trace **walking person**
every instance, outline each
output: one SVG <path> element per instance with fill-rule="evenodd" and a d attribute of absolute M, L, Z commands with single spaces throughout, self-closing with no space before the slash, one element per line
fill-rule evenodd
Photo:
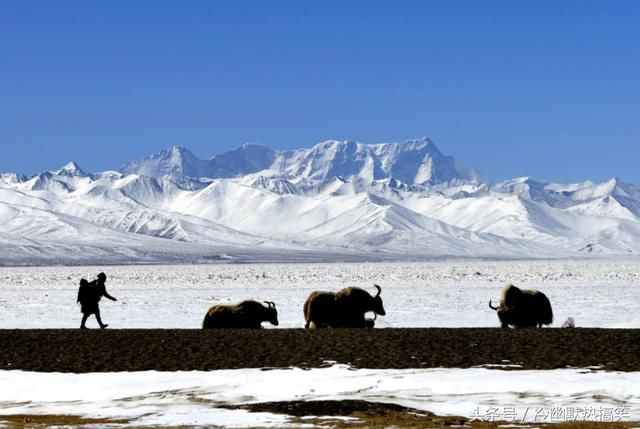
<path fill-rule="evenodd" d="M 96 319 L 101 329 L 107 328 L 108 324 L 104 324 L 101 319 L 99 306 L 99 302 L 102 297 L 103 296 L 113 301 L 117 301 L 116 298 L 108 294 L 105 287 L 106 275 L 102 272 L 98 274 L 96 281 L 89 282 L 85 279 L 81 279 L 78 294 L 77 301 L 81 306 L 81 311 L 83 315 L 80 328 L 84 329 L 86 328 L 85 324 L 88 318 L 91 314 L 95 314 Z"/>

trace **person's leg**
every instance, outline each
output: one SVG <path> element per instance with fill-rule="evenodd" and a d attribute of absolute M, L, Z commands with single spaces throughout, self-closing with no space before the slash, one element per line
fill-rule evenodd
<path fill-rule="evenodd" d="M 100 311 L 98 308 L 97 311 L 95 313 L 96 318 L 99 324 L 101 329 L 107 328 L 108 324 L 104 324 L 101 319 Z"/>
<path fill-rule="evenodd" d="M 86 329 L 85 323 L 88 318 L 90 314 L 88 313 L 83 313 L 83 315 L 81 323 L 80 329 Z"/>

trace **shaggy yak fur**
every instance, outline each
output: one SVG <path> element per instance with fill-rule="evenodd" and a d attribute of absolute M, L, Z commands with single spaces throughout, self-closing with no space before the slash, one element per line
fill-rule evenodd
<path fill-rule="evenodd" d="M 315 291 L 310 294 L 304 305 L 305 328 L 322 328 L 326 327 L 339 328 L 373 328 L 376 315 L 386 315 L 380 295 L 381 291 L 380 286 L 374 285 L 378 291 L 376 295 L 372 296 L 364 290 L 356 287 L 345 288 L 337 292 Z M 374 319 L 366 319 L 364 314 L 370 311 L 374 312 Z"/>
<path fill-rule="evenodd" d="M 202 325 L 203 329 L 212 328 L 241 328 L 258 329 L 262 328 L 261 323 L 265 321 L 269 322 L 275 326 L 278 326 L 277 311 L 274 302 L 265 301 L 266 306 L 256 301 L 251 300 L 247 300 L 235 305 L 217 305 L 210 308 L 204 318 Z"/>
<path fill-rule="evenodd" d="M 497 312 L 502 327 L 506 328 L 510 325 L 517 327 L 541 327 L 552 323 L 553 319 L 553 314 L 551 305 L 549 300 L 544 293 L 536 290 L 522 290 L 513 285 L 509 284 L 503 289 L 501 302 L 498 308 L 493 306 L 489 300 L 489 306 Z"/>

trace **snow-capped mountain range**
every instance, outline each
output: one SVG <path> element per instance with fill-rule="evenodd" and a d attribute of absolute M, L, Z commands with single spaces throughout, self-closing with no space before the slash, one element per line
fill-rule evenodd
<path fill-rule="evenodd" d="M 263 146 L 246 144 L 233 151 L 202 160 L 179 145 L 123 166 L 120 170 L 89 174 L 72 162 L 55 171 L 47 171 L 29 178 L 13 173 L 0 174 L 0 264 L 137 263 L 229 261 L 291 261 L 413 259 L 448 257 L 522 258 L 527 257 L 577 257 L 597 255 L 636 255 L 640 250 L 640 188 L 614 178 L 602 183 L 552 184 L 521 178 L 491 185 L 476 172 L 444 154 L 427 138 L 397 143 L 371 145 L 348 141 L 327 141 L 307 149 L 275 152 Z"/>

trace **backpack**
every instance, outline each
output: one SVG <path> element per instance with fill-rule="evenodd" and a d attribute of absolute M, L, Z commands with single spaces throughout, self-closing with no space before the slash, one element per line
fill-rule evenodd
<path fill-rule="evenodd" d="M 91 294 L 90 285 L 88 281 L 86 279 L 82 278 L 80 281 L 80 285 L 78 289 L 78 291 L 77 302 L 78 302 L 82 304 L 86 302 L 89 298 Z"/>

